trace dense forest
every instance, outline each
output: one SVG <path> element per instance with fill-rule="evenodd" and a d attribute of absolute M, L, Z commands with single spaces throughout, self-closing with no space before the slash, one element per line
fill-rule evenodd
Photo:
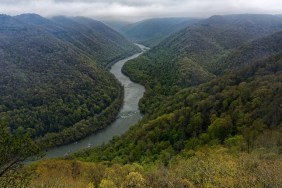
<path fill-rule="evenodd" d="M 58 16 L 47 19 L 35 14 L 25 14 L 14 17 L 20 21 L 40 28 L 48 32 L 65 42 L 70 44 L 82 53 L 88 56 L 97 63 L 105 67 L 109 67 L 110 65 L 118 60 L 140 51 L 140 49 L 125 39 L 122 35 L 106 26 L 102 22 L 94 20 L 89 18 L 81 17 L 70 17 Z"/>
<path fill-rule="evenodd" d="M 214 78 L 215 76 L 234 69 L 238 69 L 253 61 L 276 53 L 281 51 L 281 39 L 279 31 L 282 29 L 282 19 L 276 16 L 266 15 L 232 15 L 228 16 L 215 16 L 190 26 L 169 37 L 158 45 L 152 48 L 150 51 L 136 59 L 125 64 L 122 71 L 133 80 L 143 84 L 147 90 L 144 97 L 139 104 L 142 111 L 150 113 L 152 108 L 156 108 L 165 96 L 173 95 L 181 88 L 198 85 L 206 82 Z"/>
<path fill-rule="evenodd" d="M 56 22 L 33 14 L 27 14 L 14 17 L 0 15 L 0 68 L 0 119 L 11 129 L 14 134 L 22 134 L 29 133 L 32 137 L 37 139 L 46 147 L 72 142 L 81 138 L 106 126 L 115 119 L 121 105 L 123 97 L 123 90 L 115 78 L 105 68 L 113 61 L 122 57 L 139 51 L 137 47 L 131 44 L 119 34 L 99 22 L 84 18 L 72 18 L 62 26 Z M 90 48 L 93 54 L 88 54 L 85 48 Z M 92 41 L 85 44 L 85 40 Z M 116 42 L 113 40 L 117 36 Z M 69 18 L 60 18 L 66 20 Z"/>
<path fill-rule="evenodd" d="M 73 154 L 60 159 L 53 159 L 37 162 L 25 167 L 15 166 L 28 175 L 28 181 L 19 181 L 31 187 L 50 187 L 129 188 L 220 187 L 261 187 L 280 188 L 282 183 L 282 58 L 282 19 L 277 15 L 242 15 L 214 16 L 193 24 L 171 35 L 136 59 L 126 62 L 122 70 L 131 79 L 145 86 L 146 90 L 144 97 L 139 101 L 139 107 L 145 116 L 122 136 L 113 138 L 109 143 Z M 10 32 L 21 33 L 21 37 L 13 39 L 9 34 L 2 35 L 5 39 L 0 44 L 0 56 L 6 59 L 1 65 L 14 74 L 8 75 L 3 71 L 0 78 L 9 84 L 0 84 L 4 91 L 14 94 L 0 97 L 1 111 L 0 124 L 9 125 L 10 129 L 0 125 L 0 134 L 5 142 L 10 141 L 11 145 L 20 146 L 25 138 L 33 146 L 31 138 L 46 133 L 41 140 L 49 146 L 55 145 L 68 138 L 78 138 L 89 130 L 93 131 L 103 127 L 114 118 L 122 102 L 122 88 L 113 77 L 106 72 L 107 63 L 93 62 L 91 54 L 86 53 L 86 48 L 77 46 L 78 35 L 68 34 L 67 39 L 58 37 L 56 33 L 40 29 L 36 30 L 38 24 L 34 23 L 27 26 L 25 22 L 6 17 L 14 21 L 1 29 L 2 34 L 8 27 Z M 24 48 L 13 48 L 7 53 L 1 53 L 6 48 L 1 48 L 7 41 L 15 46 L 25 44 Z M 27 126 L 19 129 L 16 125 L 24 125 L 34 121 L 34 125 L 42 125 L 40 129 Z M 14 148 L 0 147 L 0 150 L 13 154 Z M 0 174 L 0 185 L 7 182 L 7 177 Z M 56 115 L 45 113 L 44 109 L 50 107 Z M 59 25 L 63 16 L 51 21 Z M 28 90 L 26 84 L 35 82 L 35 86 Z M 46 45 L 54 49 L 49 57 Z M 18 174 L 13 171 L 5 171 L 13 177 Z M 70 22 L 78 22 L 81 18 L 71 18 Z M 30 150 L 32 154 L 39 155 L 38 150 Z M 25 56 L 30 50 L 34 56 Z M 6 96 L 16 96 L 14 101 Z M 48 59 L 60 59 L 59 63 Z M 34 40 L 41 45 L 32 45 Z M 51 126 L 55 132 L 49 134 Z M 50 83 L 56 83 L 53 89 Z M 18 88 L 26 92 L 17 92 Z M 22 118 L 29 114 L 31 118 Z M 83 18 L 83 25 L 88 19 Z M 45 87 L 38 88 L 39 83 Z M 74 25 L 62 26 L 69 28 Z M 48 43 L 42 42 L 43 37 Z M 28 35 L 31 31 L 36 33 Z M 7 55 L 12 54 L 13 59 Z"/>
<path fill-rule="evenodd" d="M 176 157 L 171 159 L 167 167 L 160 163 L 147 163 L 141 164 L 135 163 L 123 165 L 116 163 L 112 164 L 102 163 L 83 162 L 75 160 L 49 160 L 36 164 L 31 167 L 36 169 L 36 173 L 40 176 L 31 182 L 31 188 L 45 187 L 92 188 L 98 187 L 101 188 L 118 188 L 122 187 L 147 188 L 157 188 L 162 187 L 169 188 L 178 187 L 176 188 L 213 187 L 243 188 L 248 187 L 272 187 L 279 188 L 281 184 L 281 170 L 282 166 L 281 159 L 276 155 L 267 156 L 264 151 L 253 153 L 244 153 L 239 151 L 234 147 L 229 148 L 217 146 L 208 146 L 194 151 L 189 150 L 184 152 Z"/>

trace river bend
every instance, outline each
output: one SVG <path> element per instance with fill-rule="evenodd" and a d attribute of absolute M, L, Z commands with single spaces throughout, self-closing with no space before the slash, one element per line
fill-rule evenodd
<path fill-rule="evenodd" d="M 81 140 L 77 142 L 53 148 L 47 151 L 44 159 L 48 158 L 61 157 L 81 150 L 87 148 L 98 146 L 104 143 L 108 142 L 115 136 L 119 136 L 126 132 L 130 127 L 138 122 L 142 117 L 142 115 L 139 110 L 138 105 L 139 100 L 141 99 L 146 89 L 141 85 L 133 82 L 126 76 L 121 72 L 123 65 L 128 61 L 136 58 L 149 48 L 139 44 L 135 44 L 141 48 L 142 52 L 131 56 L 117 62 L 111 67 L 110 71 L 120 82 L 124 87 L 124 102 L 116 120 L 110 125 L 106 128 Z"/>

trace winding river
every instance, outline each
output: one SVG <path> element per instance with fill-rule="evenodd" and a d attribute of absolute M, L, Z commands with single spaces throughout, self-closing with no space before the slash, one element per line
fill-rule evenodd
<path fill-rule="evenodd" d="M 121 70 L 124 64 L 128 61 L 138 57 L 140 55 L 149 48 L 139 44 L 136 44 L 143 51 L 141 52 L 129 57 L 124 59 L 117 62 L 111 67 L 110 71 L 121 83 L 124 87 L 124 102 L 122 107 L 116 120 L 109 126 L 103 130 L 95 134 L 89 136 L 77 142 L 53 148 L 47 151 L 44 159 L 48 158 L 61 157 L 69 154 L 83 149 L 97 146 L 108 142 L 115 136 L 119 136 L 126 132 L 130 127 L 136 123 L 142 118 L 142 114 L 140 112 L 138 108 L 138 102 L 142 97 L 146 89 L 142 85 L 132 82 L 126 75 L 122 74 Z"/>

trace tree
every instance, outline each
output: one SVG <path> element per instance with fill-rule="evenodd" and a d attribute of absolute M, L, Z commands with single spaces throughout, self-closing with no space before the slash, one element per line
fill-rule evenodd
<path fill-rule="evenodd" d="M 23 162 L 27 160 L 28 158 L 33 157 L 38 157 L 42 156 L 40 150 L 40 149 L 36 143 L 34 143 L 28 135 L 12 135 L 8 129 L 3 125 L 0 124 L 0 182 L 0 187 L 26 187 L 30 183 L 30 179 L 32 174 L 33 173 L 25 168 Z"/>
<path fill-rule="evenodd" d="M 103 179 L 100 184 L 99 187 L 100 188 L 116 188 L 116 187 L 112 181 L 107 179 Z"/>
<path fill-rule="evenodd" d="M 125 181 L 123 182 L 123 186 L 121 187 L 130 188 L 144 188 L 145 186 L 145 180 L 141 174 L 137 172 L 130 172 L 126 177 Z"/>
<path fill-rule="evenodd" d="M 227 138 L 232 132 L 232 121 L 230 117 L 228 115 L 227 117 L 219 118 L 218 118 L 209 126 L 208 131 L 211 137 L 211 138 L 215 139 L 219 139 L 221 142 L 222 144 L 226 137 Z"/>

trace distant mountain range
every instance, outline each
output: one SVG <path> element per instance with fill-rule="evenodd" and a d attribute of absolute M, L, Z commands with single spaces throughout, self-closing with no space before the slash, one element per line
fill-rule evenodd
<path fill-rule="evenodd" d="M 155 19 L 150 19 L 141 21 L 120 27 L 120 28 L 116 30 L 118 31 L 124 35 L 125 37 L 134 42 L 141 43 L 143 44 L 151 47 L 157 44 L 161 41 L 166 37 L 173 33 L 186 27 L 199 21 L 199 19 L 191 18 L 157 18 Z"/>
<path fill-rule="evenodd" d="M 132 22 L 122 21 L 111 21 L 107 20 L 109 21 L 102 21 L 102 22 L 115 30 L 118 31 L 122 28 L 128 25 L 132 24 Z"/>

